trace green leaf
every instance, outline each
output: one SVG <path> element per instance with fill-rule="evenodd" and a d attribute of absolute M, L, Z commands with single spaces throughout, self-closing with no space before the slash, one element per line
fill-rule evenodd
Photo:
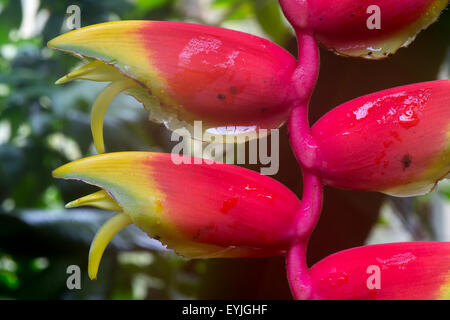
<path fill-rule="evenodd" d="M 281 10 L 277 1 L 269 0 L 253 0 L 253 4 L 255 9 L 256 17 L 263 30 L 277 43 L 282 46 L 290 36 L 291 32 L 284 20 Z"/>

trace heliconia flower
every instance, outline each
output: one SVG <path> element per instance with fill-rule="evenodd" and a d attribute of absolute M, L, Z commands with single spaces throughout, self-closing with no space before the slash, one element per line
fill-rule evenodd
<path fill-rule="evenodd" d="M 159 240 L 182 256 L 193 258 L 228 257 L 258 257 L 280 255 L 284 254 L 294 236 L 293 221 L 301 202 L 290 190 L 278 182 L 259 173 L 231 165 L 205 162 L 201 159 L 187 158 L 192 164 L 175 164 L 169 154 L 134 152 L 101 155 L 76 161 L 63 166 L 54 171 L 54 177 L 79 180 L 101 187 L 101 191 L 70 203 L 68 207 L 87 205 L 120 212 L 105 224 L 98 233 L 91 247 L 89 263 L 89 274 L 92 279 L 96 278 L 101 257 L 108 243 L 116 233 L 130 224 L 135 224 L 151 237 Z"/>
<path fill-rule="evenodd" d="M 375 0 L 371 1 L 361 0 L 280 0 L 284 13 L 296 29 L 313 33 L 318 40 L 326 47 L 342 55 L 377 59 L 385 57 L 395 52 L 400 48 L 409 45 L 415 38 L 421 30 L 425 29 L 437 20 L 440 14 L 447 6 L 449 0 Z"/>
<path fill-rule="evenodd" d="M 450 173 L 450 80 L 441 80 L 398 87 L 364 96 L 343 104 L 327 114 L 312 127 L 312 134 L 317 146 L 317 170 L 325 183 L 332 186 L 357 190 L 378 191 L 398 196 L 408 196 L 424 194 L 430 192 L 438 182 Z"/>
<path fill-rule="evenodd" d="M 450 299 L 450 242 L 412 242 L 407 243 L 386 244 L 361 247 L 339 252 L 324 259 L 312 267 L 310 274 L 314 291 L 314 299 L 345 300 L 446 300 Z"/>
<path fill-rule="evenodd" d="M 70 53 L 86 60 L 87 64 L 56 82 L 61 83 L 77 79 L 112 82 L 99 96 L 93 108 L 92 119 L 92 128 L 95 144 L 100 154 L 104 151 L 102 127 L 105 113 L 109 104 L 118 93 L 124 92 L 138 99 L 150 113 L 151 119 L 173 129 L 184 127 L 191 131 L 195 120 L 203 121 L 203 129 L 211 135 L 248 135 L 261 129 L 272 129 L 280 127 L 287 120 L 292 103 L 297 97 L 290 80 L 296 68 L 296 60 L 290 53 L 270 41 L 248 34 L 216 27 L 175 22 L 139 21 L 119 21 L 90 26 L 61 35 L 48 43 L 49 47 Z"/>

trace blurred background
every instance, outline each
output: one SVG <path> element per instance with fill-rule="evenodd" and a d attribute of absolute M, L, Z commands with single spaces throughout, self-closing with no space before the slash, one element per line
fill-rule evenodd
<path fill-rule="evenodd" d="M 64 210 L 64 204 L 96 190 L 81 183 L 57 181 L 51 177 L 51 171 L 63 164 L 95 153 L 90 132 L 90 108 L 95 98 L 105 85 L 80 81 L 57 87 L 53 83 L 80 63 L 73 57 L 49 50 L 46 46 L 48 40 L 66 31 L 67 7 L 77 4 L 81 10 L 81 26 L 122 19 L 168 20 L 192 22 L 225 27 L 255 34 L 270 39 L 296 55 L 296 41 L 275 0 L 110 0 L 106 1 L 24 0 L 0 0 L 0 299 L 291 299 L 282 258 L 262 259 L 191 261 L 178 257 L 133 227 L 126 228 L 110 244 L 102 261 L 99 280 L 93 283 L 87 279 L 87 258 L 90 243 L 95 233 L 110 214 L 94 209 Z M 450 183 L 443 182 L 434 194 L 417 198 L 395 199 L 379 194 L 326 189 L 324 213 L 313 236 L 308 259 L 311 264 L 336 251 L 366 244 L 404 241 L 431 240 L 450 241 Z M 447 9 L 438 22 L 422 33 L 410 47 L 383 61 L 367 61 L 339 57 L 322 49 L 322 70 L 311 108 L 311 121 L 315 121 L 333 107 L 358 96 L 395 86 L 424 81 L 450 78 L 450 14 Z M 109 151 L 136 150 L 170 152 L 170 133 L 162 126 L 147 122 L 147 114 L 135 100 L 123 95 L 115 99 L 105 121 L 105 139 Z M 288 145 L 286 128 L 281 135 L 280 172 L 275 178 L 301 196 L 301 173 Z M 66 268 L 71 265 L 79 265 L 82 271 L 81 290 L 68 290 Z M 258 170 L 257 165 L 248 168 Z"/>

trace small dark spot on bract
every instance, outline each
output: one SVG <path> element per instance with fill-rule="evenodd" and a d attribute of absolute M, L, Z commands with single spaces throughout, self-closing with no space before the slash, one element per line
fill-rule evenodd
<path fill-rule="evenodd" d="M 233 94 L 237 94 L 238 90 L 236 86 L 231 86 L 230 88 L 230 92 Z"/>
<path fill-rule="evenodd" d="M 261 108 L 261 112 L 264 113 L 268 111 L 268 108 Z"/>
<path fill-rule="evenodd" d="M 223 94 L 218 94 L 217 98 L 220 100 L 225 100 L 226 98 L 227 97 Z"/>
<path fill-rule="evenodd" d="M 403 168 L 404 170 L 410 167 L 412 162 L 411 157 L 409 154 L 405 154 L 407 155 L 404 155 L 401 161 L 403 165 Z"/>
<path fill-rule="evenodd" d="M 204 226 L 198 229 L 196 233 L 193 238 L 193 240 L 197 240 L 202 234 L 209 231 L 214 228 L 214 225 L 212 224 L 210 225 Z"/>
<path fill-rule="evenodd" d="M 321 17 L 318 19 L 321 21 L 323 21 L 323 18 Z"/>
<path fill-rule="evenodd" d="M 352 14 L 351 12 L 350 17 L 353 18 L 355 14 L 353 12 Z"/>

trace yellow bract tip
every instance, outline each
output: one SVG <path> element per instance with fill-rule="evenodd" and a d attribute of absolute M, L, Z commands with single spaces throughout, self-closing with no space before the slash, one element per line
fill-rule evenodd
<path fill-rule="evenodd" d="M 74 208 L 84 206 L 90 206 L 106 210 L 117 211 L 121 211 L 122 209 L 117 203 L 105 190 L 102 190 L 97 192 L 81 198 L 71 202 L 66 205 L 66 208 Z"/>
<path fill-rule="evenodd" d="M 105 151 L 104 143 L 103 138 L 103 124 L 107 109 L 114 98 L 123 91 L 131 88 L 136 86 L 136 83 L 130 79 L 127 78 L 113 82 L 106 88 L 101 92 L 94 104 L 91 115 L 91 127 L 94 143 L 96 148 L 99 153 L 104 153 Z"/>
<path fill-rule="evenodd" d="M 55 84 L 62 84 L 70 81 L 77 80 L 88 80 L 92 81 L 105 82 L 121 80 L 126 78 L 119 70 L 114 67 L 109 65 L 102 61 L 98 60 L 94 60 L 94 61 L 84 65 L 76 69 L 65 76 L 56 81 Z"/>
<path fill-rule="evenodd" d="M 89 254 L 88 273 L 90 280 L 96 280 L 101 259 L 106 248 L 109 243 L 114 237 L 116 234 L 132 223 L 131 217 L 122 212 L 117 214 L 108 220 L 100 229 L 96 235 L 91 245 Z"/>
<path fill-rule="evenodd" d="M 66 83 L 72 80 L 68 77 L 68 75 L 67 75 L 63 77 L 62 77 L 55 82 L 55 85 L 58 85 Z"/>

